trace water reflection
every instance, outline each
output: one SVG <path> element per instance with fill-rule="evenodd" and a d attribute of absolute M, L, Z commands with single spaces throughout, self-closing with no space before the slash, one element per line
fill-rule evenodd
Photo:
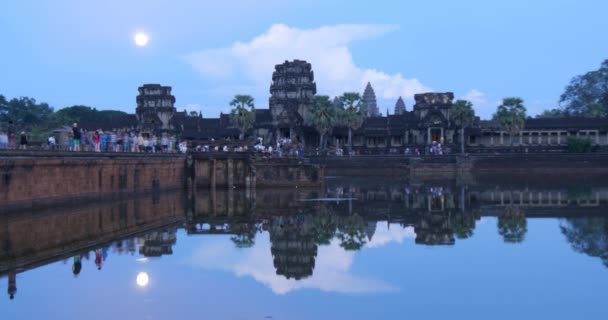
<path fill-rule="evenodd" d="M 89 264 L 99 272 L 104 272 L 112 255 L 159 257 L 172 255 L 182 229 L 190 237 L 225 239 L 229 241 L 205 243 L 189 257 L 188 263 L 201 268 L 225 270 L 240 276 L 249 276 L 266 285 L 276 293 L 284 293 L 303 288 L 313 288 L 337 292 L 374 292 L 395 290 L 394 286 L 387 282 L 353 273 L 351 269 L 357 251 L 377 248 L 411 239 L 414 244 L 430 246 L 452 246 L 476 236 L 476 227 L 484 216 L 496 220 L 496 232 L 505 243 L 520 244 L 528 237 L 528 219 L 547 217 L 561 218 L 559 228 L 574 250 L 600 259 L 608 268 L 608 218 L 605 214 L 608 203 L 608 188 L 601 186 L 553 186 L 549 188 L 512 185 L 460 185 L 455 182 L 409 183 L 365 182 L 330 180 L 323 189 L 263 190 L 244 192 L 233 190 L 198 190 L 192 194 L 168 193 L 31 212 L 24 212 L 0 216 L 0 275 L 7 278 L 7 292 L 12 300 L 17 292 L 16 274 L 57 261 L 66 261 L 66 271 L 76 277 L 89 270 L 84 265 Z M 147 273 L 141 271 L 136 278 L 137 285 L 145 287 L 149 280 Z"/>

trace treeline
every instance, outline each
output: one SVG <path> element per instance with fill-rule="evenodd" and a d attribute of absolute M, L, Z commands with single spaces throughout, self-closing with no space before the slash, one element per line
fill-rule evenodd
<path fill-rule="evenodd" d="M 9 100 L 4 96 L 0 94 L 0 130 L 6 131 L 10 127 L 17 132 L 24 131 L 34 140 L 44 140 L 49 132 L 61 126 L 70 125 L 75 122 L 103 122 L 110 121 L 114 116 L 127 114 L 125 112 L 113 110 L 98 110 L 92 107 L 79 105 L 63 108 L 56 111 L 49 104 L 42 102 L 37 102 L 34 98 L 26 97 L 13 98 Z"/>

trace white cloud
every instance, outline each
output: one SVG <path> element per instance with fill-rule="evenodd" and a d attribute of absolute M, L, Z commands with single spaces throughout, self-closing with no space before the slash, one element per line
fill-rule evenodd
<path fill-rule="evenodd" d="M 293 291 L 304 289 L 316 289 L 329 292 L 348 293 L 368 293 L 394 291 L 398 289 L 383 281 L 353 274 L 350 270 L 354 260 L 355 252 L 344 250 L 335 239 L 328 245 L 319 247 L 312 276 L 300 280 L 288 279 L 281 275 L 277 275 L 270 249 L 270 241 L 267 233 L 256 235 L 256 244 L 251 248 L 238 250 L 228 238 L 215 238 L 211 241 L 209 236 L 194 254 L 186 263 L 196 267 L 228 271 L 240 277 L 245 276 L 250 277 L 270 288 L 276 294 L 286 294 Z"/>
<path fill-rule="evenodd" d="M 404 77 L 401 73 L 390 74 L 379 70 L 362 68 L 355 64 L 349 45 L 356 41 L 373 38 L 398 29 L 395 25 L 344 25 L 326 26 L 313 29 L 300 29 L 281 24 L 275 24 L 262 34 L 247 42 L 235 42 L 231 46 L 223 48 L 208 49 L 186 55 L 184 59 L 196 69 L 203 77 L 212 78 L 227 86 L 248 84 L 257 87 L 255 94 L 257 101 L 267 101 L 269 87 L 274 66 L 287 60 L 301 59 L 312 63 L 319 94 L 338 95 L 346 91 L 362 92 L 366 83 L 371 82 L 379 99 L 395 99 L 400 96 L 412 98 L 415 93 L 432 91 L 417 79 Z"/>
<path fill-rule="evenodd" d="M 385 245 L 392 242 L 401 243 L 407 238 L 415 239 L 416 235 L 413 227 L 409 226 L 404 228 L 400 226 L 394 226 L 390 229 L 388 223 L 384 222 L 377 222 L 376 229 L 371 241 L 366 244 L 367 247 L 372 248 L 377 248 Z"/>
<path fill-rule="evenodd" d="M 482 92 L 476 89 L 472 89 L 462 97 L 462 99 L 470 101 L 475 106 L 479 105 L 480 106 L 484 106 L 487 102 L 485 93 Z"/>

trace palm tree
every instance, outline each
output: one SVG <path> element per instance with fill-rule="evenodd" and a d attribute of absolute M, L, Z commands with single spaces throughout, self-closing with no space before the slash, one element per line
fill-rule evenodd
<path fill-rule="evenodd" d="M 464 131 L 466 127 L 470 126 L 473 122 L 475 115 L 475 113 L 472 107 L 472 103 L 466 100 L 457 100 L 450 110 L 451 121 L 460 128 L 460 134 L 461 154 L 465 155 L 464 154 Z"/>
<path fill-rule="evenodd" d="M 499 215 L 497 225 L 499 234 L 503 237 L 504 242 L 511 243 L 519 243 L 523 241 L 527 232 L 527 223 L 525 213 L 519 207 L 513 206 L 507 206 L 504 211 L 504 212 Z"/>
<path fill-rule="evenodd" d="M 497 108 L 497 112 L 495 113 L 493 118 L 499 122 L 502 130 L 509 132 L 512 147 L 513 143 L 513 136 L 523 130 L 526 118 L 526 108 L 523 104 L 523 99 L 516 97 L 510 97 L 508 98 L 504 98 L 502 104 Z"/>
<path fill-rule="evenodd" d="M 234 99 L 230 102 L 230 106 L 234 107 L 230 113 L 230 119 L 233 125 L 234 125 L 241 131 L 239 135 L 239 139 L 242 140 L 244 139 L 245 132 L 252 126 L 255 121 L 255 112 L 254 99 L 249 95 L 236 95 Z"/>
<path fill-rule="evenodd" d="M 360 94 L 355 92 L 345 92 L 340 98 L 342 105 L 343 110 L 341 112 L 341 121 L 348 129 L 348 136 L 349 156 L 352 152 L 352 131 L 357 129 L 361 127 L 365 119 L 366 115 L 365 107 L 362 102 Z"/>
<path fill-rule="evenodd" d="M 334 105 L 330 100 L 329 96 L 325 96 L 315 96 L 311 110 L 310 110 L 312 118 L 311 120 L 312 124 L 316 129 L 320 136 L 320 141 L 319 146 L 321 151 L 324 151 L 326 147 L 326 134 L 330 132 L 332 128 L 336 125 L 337 119 L 337 113 L 336 109 Z"/>

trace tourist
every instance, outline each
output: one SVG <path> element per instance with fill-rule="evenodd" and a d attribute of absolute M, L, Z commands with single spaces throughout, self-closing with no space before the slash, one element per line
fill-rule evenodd
<path fill-rule="evenodd" d="M 140 153 L 145 151 L 144 147 L 144 143 L 145 141 L 143 136 L 140 132 L 137 138 L 137 141 L 138 149 Z"/>
<path fill-rule="evenodd" d="M 22 130 L 20 137 L 20 149 L 24 150 L 28 149 L 27 148 L 28 141 L 26 133 L 23 131 Z"/>
<path fill-rule="evenodd" d="M 114 152 L 116 151 L 117 141 L 117 136 L 115 131 L 111 131 L 109 135 L 109 148 L 108 148 L 110 152 Z"/>
<path fill-rule="evenodd" d="M 130 150 L 130 139 L 129 135 L 127 131 L 126 131 L 122 134 L 123 150 L 121 151 L 125 152 L 129 152 Z"/>
<path fill-rule="evenodd" d="M 182 153 L 186 153 L 187 151 L 187 141 L 183 140 L 185 141 L 180 142 L 179 147 L 179 151 Z"/>
<path fill-rule="evenodd" d="M 415 148 L 415 152 L 414 152 L 416 156 L 420 156 L 420 152 L 418 148 Z"/>
<path fill-rule="evenodd" d="M 120 130 L 116 132 L 116 152 L 123 152 L 123 135 L 121 131 Z"/>
<path fill-rule="evenodd" d="M 77 123 L 74 123 L 73 126 L 72 130 L 73 144 L 73 151 L 80 151 L 80 146 L 81 134 L 80 130 L 77 125 Z"/>
<path fill-rule="evenodd" d="M 229 150 L 227 145 L 224 145 L 222 149 L 223 152 L 228 152 Z"/>
<path fill-rule="evenodd" d="M 8 148 L 8 134 L 2 131 L 0 131 L 0 150 L 3 150 Z"/>
<path fill-rule="evenodd" d="M 101 138 L 101 150 L 102 152 L 106 152 L 107 151 L 108 141 L 108 134 L 103 131 L 100 132 Z"/>
<path fill-rule="evenodd" d="M 81 129 L 82 142 L 83 150 L 88 152 L 90 149 L 90 133 L 85 129 Z"/>
<path fill-rule="evenodd" d="M 8 148 L 10 149 L 14 149 L 16 148 L 15 133 L 16 131 L 15 126 L 12 120 L 9 120 L 8 123 L 7 131 L 8 141 Z"/>
<path fill-rule="evenodd" d="M 80 272 L 82 267 L 81 260 L 81 256 L 79 255 L 73 257 L 73 264 L 72 269 L 74 277 L 76 277 L 78 276 Z"/>
<path fill-rule="evenodd" d="M 94 146 L 94 151 L 96 152 L 100 152 L 101 150 L 101 137 L 98 129 L 93 134 L 92 139 Z"/>
<path fill-rule="evenodd" d="M 404 154 L 405 156 L 409 156 L 411 155 L 411 151 L 409 147 L 405 148 Z"/>
<path fill-rule="evenodd" d="M 50 135 L 47 140 L 49 150 L 55 150 L 56 146 L 56 140 L 54 136 L 52 135 Z"/>
<path fill-rule="evenodd" d="M 95 260 L 94 260 L 96 267 L 97 265 L 98 270 L 101 270 L 102 264 L 102 253 L 101 249 L 96 249 L 95 252 Z"/>
<path fill-rule="evenodd" d="M 139 151 L 138 142 L 138 138 L 136 133 L 135 132 L 131 132 L 130 135 L 130 141 L 131 152 L 137 152 Z"/>
<path fill-rule="evenodd" d="M 166 134 L 163 134 L 161 138 L 161 151 L 165 153 L 168 152 L 169 142 L 169 140 Z"/>

